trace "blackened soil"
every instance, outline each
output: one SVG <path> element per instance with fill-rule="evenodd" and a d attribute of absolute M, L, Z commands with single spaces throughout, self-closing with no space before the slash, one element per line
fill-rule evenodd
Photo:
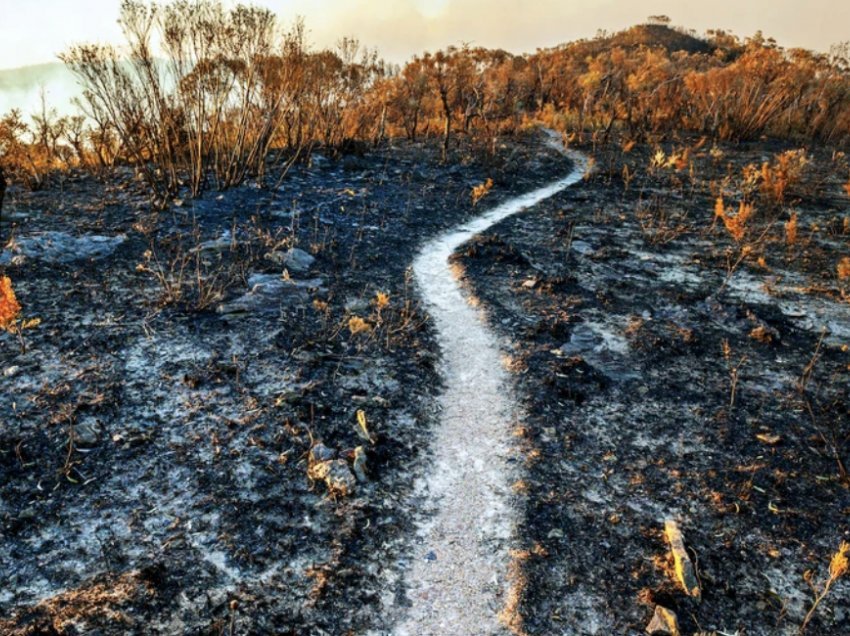
<path fill-rule="evenodd" d="M 814 598 L 810 583 L 822 590 L 832 555 L 850 535 L 850 499 L 846 470 L 850 463 L 850 310 L 847 281 L 838 280 L 836 264 L 850 252 L 848 201 L 840 186 L 847 174 L 842 155 L 813 151 L 799 181 L 789 186 L 783 205 L 751 191 L 758 212 L 738 245 L 713 213 L 718 192 L 737 212 L 742 166 L 751 163 L 758 169 L 784 148 L 767 146 L 699 148 L 693 140 L 663 147 L 667 157 L 688 144 L 692 149 L 680 166 L 649 168 L 657 148 L 646 147 L 597 153 L 595 176 L 540 206 L 505 221 L 462 248 L 456 256 L 466 280 L 489 313 L 492 325 L 503 335 L 527 415 L 523 428 L 527 473 L 517 586 L 520 597 L 517 630 L 529 634 L 642 634 L 657 603 L 676 611 L 684 634 L 796 634 Z M 689 598 L 675 580 L 663 532 L 665 518 L 678 520 L 702 583 L 702 603 Z M 850 634 L 847 577 L 837 582 L 808 625 L 807 634 Z M 785 224 L 794 210 L 798 215 L 797 239 L 789 244 Z M 731 276 L 745 244 L 751 246 Z"/>
<path fill-rule="evenodd" d="M 408 269 L 418 246 L 433 234 L 474 214 L 470 190 L 490 176 L 495 184 L 482 206 L 531 189 L 569 172 L 567 162 L 532 135 L 505 143 L 495 160 L 468 160 L 460 153 L 443 166 L 433 146 L 403 144 L 333 161 L 317 155 L 310 166 L 297 165 L 272 191 L 251 185 L 156 212 L 147 206 L 142 186 L 124 171 L 104 182 L 74 174 L 40 194 L 11 193 L 7 199 L 16 245 L 6 252 L 3 273 L 11 278 L 27 319 L 39 318 L 41 325 L 0 339 L 0 631 L 4 634 L 342 634 L 382 628 L 382 604 L 400 592 L 399 572 L 412 532 L 411 484 L 425 465 L 438 378 L 435 372 L 436 349 L 429 323 L 411 287 Z M 329 493 L 325 484 L 308 479 L 308 450 L 319 441 L 350 468 L 356 447 L 366 449 L 368 481 L 355 484 L 353 493 Z M 93 235 L 120 239 L 115 250 L 86 256 Z M 62 252 L 33 250 L 45 238 L 81 240 Z M 316 258 L 306 265 L 281 260 L 295 246 Z M 357 421 L 362 409 L 366 431 Z"/>

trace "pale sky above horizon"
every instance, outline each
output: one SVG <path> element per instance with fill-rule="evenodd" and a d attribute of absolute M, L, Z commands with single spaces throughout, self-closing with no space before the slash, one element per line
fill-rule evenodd
<path fill-rule="evenodd" d="M 311 42 L 318 47 L 332 45 L 340 36 L 353 35 L 391 61 L 400 62 L 417 53 L 464 42 L 489 47 L 499 47 L 519 53 L 581 38 L 593 37 L 598 29 L 615 31 L 643 21 L 648 15 L 667 14 L 675 24 L 703 32 L 710 28 L 723 28 L 745 37 L 759 30 L 785 46 L 827 51 L 832 44 L 850 40 L 850 0 L 598 0 L 257 0 L 253 2 L 274 10 L 285 25 L 297 15 L 305 16 Z M 121 0 L 0 0 L 0 69 L 57 61 L 55 56 L 71 44 L 90 41 L 120 43 L 120 31 L 116 23 Z"/>

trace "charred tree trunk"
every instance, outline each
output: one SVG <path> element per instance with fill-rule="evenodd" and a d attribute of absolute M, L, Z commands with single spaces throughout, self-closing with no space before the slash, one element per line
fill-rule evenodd
<path fill-rule="evenodd" d="M 448 102 L 448 90 L 444 88 L 440 88 L 440 96 L 443 109 L 444 118 L 445 122 L 443 138 L 442 158 L 443 162 L 447 161 L 448 151 L 449 151 L 452 120 L 451 114 L 452 115 L 450 106 Z"/>
<path fill-rule="evenodd" d="M 2 217 L 3 205 L 7 184 L 3 167 L 0 164 L 0 231 L 2 228 Z M 0 233 L 0 248 L 2 248 L 4 244 L 3 242 L 2 233 Z"/>

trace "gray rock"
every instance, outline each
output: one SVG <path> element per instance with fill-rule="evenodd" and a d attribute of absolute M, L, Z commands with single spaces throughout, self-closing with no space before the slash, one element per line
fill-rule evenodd
<path fill-rule="evenodd" d="M 628 344 L 624 337 L 613 329 L 602 324 L 588 323 L 579 323 L 572 329 L 570 340 L 555 351 L 556 355 L 567 356 L 580 356 L 592 367 L 612 380 L 618 382 L 624 382 L 638 377 L 625 357 L 628 352 Z"/>
<path fill-rule="evenodd" d="M 296 273 L 303 273 L 308 271 L 317 259 L 305 251 L 298 248 L 290 248 L 283 256 L 282 263 L 289 272 Z"/>
<path fill-rule="evenodd" d="M 216 312 L 222 315 L 229 316 L 259 312 L 265 309 L 271 310 L 272 309 L 268 302 L 268 299 L 252 293 L 248 293 L 227 303 L 223 303 L 217 307 Z"/>
<path fill-rule="evenodd" d="M 226 230 L 219 238 L 203 242 L 192 250 L 194 252 L 210 253 L 223 252 L 230 249 L 232 245 L 232 238 L 230 230 Z"/>
<path fill-rule="evenodd" d="M 331 460 L 336 457 L 336 452 L 318 441 L 310 450 L 310 462 L 322 462 Z"/>
<path fill-rule="evenodd" d="M 370 311 L 370 300 L 362 298 L 349 298 L 344 305 L 345 310 L 350 313 L 358 314 Z"/>
<path fill-rule="evenodd" d="M 324 279 L 320 277 L 302 280 L 286 279 L 277 274 L 251 274 L 248 279 L 248 285 L 252 292 L 256 293 L 269 294 L 289 293 L 302 291 L 319 290 L 324 291 Z"/>
<path fill-rule="evenodd" d="M 278 265 L 282 266 L 286 258 L 286 252 L 276 251 L 265 253 L 264 258 Z"/>
<path fill-rule="evenodd" d="M 593 246 L 588 243 L 584 241 L 579 240 L 575 240 L 571 243 L 571 247 L 573 251 L 583 256 L 594 252 Z"/>
<path fill-rule="evenodd" d="M 96 447 L 100 441 L 102 433 L 102 429 L 100 424 L 97 420 L 89 419 L 81 423 L 77 424 L 74 428 L 74 445 L 78 448 L 83 448 L 83 449 Z"/>
<path fill-rule="evenodd" d="M 23 256 L 51 263 L 68 263 L 80 260 L 92 259 L 97 260 L 110 255 L 127 239 L 126 235 L 121 234 L 114 236 L 86 235 L 76 237 L 63 232 L 50 231 L 16 238 L 0 256 L 0 264 L 7 264 L 17 257 Z"/>
<path fill-rule="evenodd" d="M 322 293 L 327 290 L 323 287 L 325 279 L 317 278 L 303 280 L 285 279 L 276 274 L 253 274 L 247 279 L 250 291 L 237 298 L 218 306 L 217 313 L 224 315 L 272 312 L 277 311 L 282 304 L 288 304 L 307 301 L 311 293 Z"/>

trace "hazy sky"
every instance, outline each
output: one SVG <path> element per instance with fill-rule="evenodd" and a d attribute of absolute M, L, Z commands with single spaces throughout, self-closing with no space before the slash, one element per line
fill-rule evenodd
<path fill-rule="evenodd" d="M 413 53 L 465 42 L 522 52 L 583 37 L 592 37 L 598 29 L 617 30 L 642 21 L 650 14 L 668 14 L 675 24 L 702 31 L 716 27 L 728 29 L 740 35 L 750 35 L 759 29 L 788 47 L 800 46 L 825 51 L 834 43 L 850 39 L 850 0 L 260 0 L 255 3 L 272 8 L 285 23 L 297 15 L 305 15 L 312 43 L 327 46 L 343 35 L 356 35 L 365 45 L 376 46 L 381 54 L 394 61 L 401 61 Z M 116 22 L 120 0 L 0 0 L 0 69 L 54 61 L 56 54 L 72 43 L 84 41 L 121 41 Z"/>

